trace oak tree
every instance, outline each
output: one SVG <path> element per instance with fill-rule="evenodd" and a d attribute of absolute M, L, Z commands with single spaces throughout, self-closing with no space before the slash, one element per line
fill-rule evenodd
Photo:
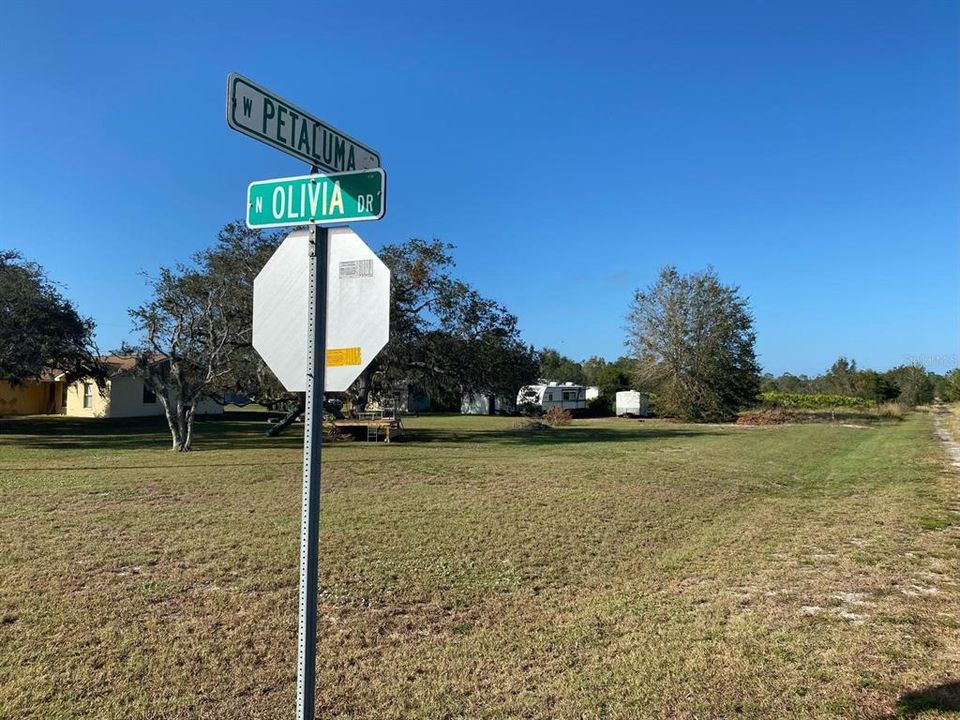
<path fill-rule="evenodd" d="M 454 276 L 453 246 L 437 240 L 425 241 L 414 238 L 404 243 L 387 245 L 378 254 L 391 271 L 390 342 L 361 376 L 354 388 L 357 405 L 364 406 L 370 393 L 386 396 L 410 385 L 420 386 L 432 394 L 458 406 L 461 394 L 472 392 L 514 396 L 520 386 L 535 379 L 537 367 L 534 350 L 521 341 L 516 318 L 502 304 L 483 296 L 464 281 Z"/>
<path fill-rule="evenodd" d="M 0 251 L 0 379 L 16 384 L 32 379 L 38 379 L 46 371 L 64 372 L 68 378 L 93 377 L 101 386 L 104 377 L 94 340 L 94 322 L 89 318 L 81 316 L 72 302 L 63 296 L 56 284 L 50 281 L 39 264 L 25 260 L 17 251 Z"/>
<path fill-rule="evenodd" d="M 662 268 L 658 280 L 647 288 L 636 291 L 628 316 L 628 345 L 632 348 L 643 383 L 653 379 L 658 389 L 658 405 L 661 411 L 687 421 L 723 421 L 732 419 L 741 408 L 755 401 L 760 385 L 759 366 L 756 358 L 753 319 L 747 300 L 740 295 L 737 287 L 722 284 L 714 269 L 682 275 L 673 266 Z"/>
<path fill-rule="evenodd" d="M 195 254 L 191 263 L 161 268 L 157 276 L 147 279 L 153 294 L 148 301 L 130 311 L 135 327 L 141 334 L 141 342 L 135 348 L 140 374 L 162 404 L 176 451 L 188 451 L 192 448 L 193 423 L 198 403 L 206 397 L 225 404 L 229 393 L 240 391 L 268 400 L 277 397 L 290 398 L 252 349 L 252 281 L 279 242 L 276 236 L 249 230 L 239 223 L 230 223 L 222 229 L 214 246 Z"/>

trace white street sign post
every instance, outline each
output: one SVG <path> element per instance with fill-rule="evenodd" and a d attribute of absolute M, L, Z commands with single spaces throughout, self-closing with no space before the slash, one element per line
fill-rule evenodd
<path fill-rule="evenodd" d="M 305 390 L 303 488 L 302 492 L 296 720 L 315 720 L 316 643 L 322 429 L 324 391 L 346 390 L 387 342 L 389 329 L 389 271 L 349 227 L 328 229 L 317 224 L 346 216 L 346 194 L 355 205 L 354 220 L 379 219 L 383 214 L 383 173 L 366 174 L 380 185 L 377 201 L 375 188 L 345 194 L 343 208 L 337 207 L 332 188 L 330 204 L 317 202 L 322 211 L 307 218 L 297 209 L 295 221 L 289 207 L 273 214 L 268 226 L 298 225 L 309 219 L 309 230 L 291 233 L 255 280 L 253 345 L 289 391 Z M 375 151 L 240 75 L 231 72 L 227 82 L 227 123 L 231 128 L 308 162 L 314 175 L 322 168 L 342 175 L 338 178 L 317 178 L 318 186 L 364 180 L 366 175 L 346 180 L 342 174 L 379 168 L 381 159 Z M 294 183 L 303 180 L 303 196 L 310 198 L 311 178 L 285 178 L 281 183 L 287 198 L 294 198 Z"/>

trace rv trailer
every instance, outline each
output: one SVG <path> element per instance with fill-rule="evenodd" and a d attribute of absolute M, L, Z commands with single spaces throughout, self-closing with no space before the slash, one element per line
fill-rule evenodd
<path fill-rule="evenodd" d="M 566 410 L 580 410 L 586 408 L 586 387 L 568 382 L 564 383 L 551 382 L 543 384 L 523 386 L 518 393 L 517 400 L 517 405 L 521 412 L 538 414 L 546 412 L 554 408 L 560 408 Z"/>

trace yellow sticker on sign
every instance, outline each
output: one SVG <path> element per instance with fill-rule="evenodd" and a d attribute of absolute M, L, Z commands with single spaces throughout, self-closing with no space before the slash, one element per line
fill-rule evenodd
<path fill-rule="evenodd" d="M 346 348 L 331 348 L 326 351 L 326 365 L 329 367 L 335 367 L 357 365 L 361 365 L 361 351 L 360 347 L 350 347 Z"/>

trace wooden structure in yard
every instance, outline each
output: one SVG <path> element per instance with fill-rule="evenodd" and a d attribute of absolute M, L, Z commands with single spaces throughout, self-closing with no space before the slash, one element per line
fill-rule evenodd
<path fill-rule="evenodd" d="M 331 423 L 335 432 L 342 432 L 352 434 L 358 432 L 357 428 L 362 428 L 367 442 L 381 442 L 389 443 L 402 434 L 403 430 L 399 414 L 388 411 L 376 411 L 374 412 L 359 412 L 356 417 L 350 417 L 342 419 L 335 419 Z"/>

